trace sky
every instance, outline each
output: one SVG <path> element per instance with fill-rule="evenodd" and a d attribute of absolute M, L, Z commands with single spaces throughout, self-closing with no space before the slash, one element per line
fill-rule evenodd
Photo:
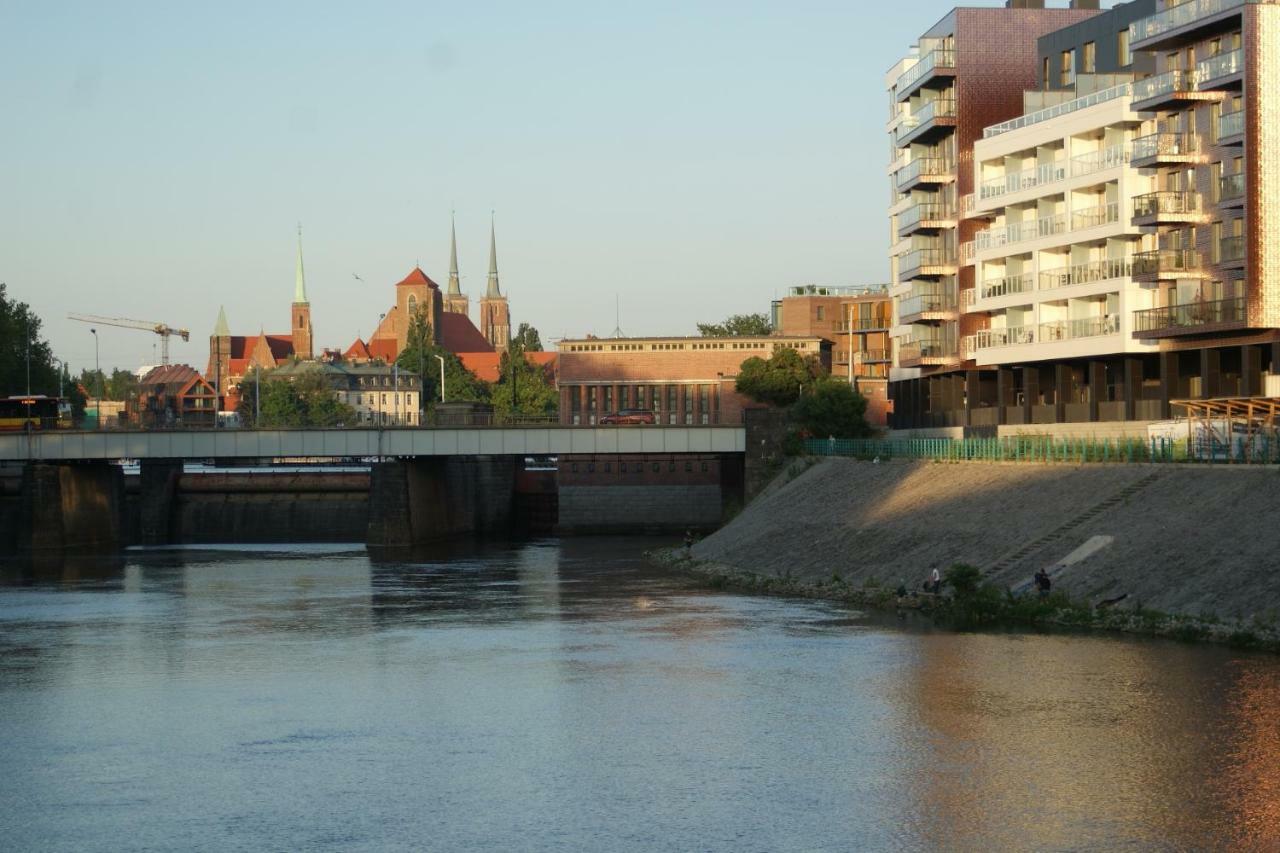
<path fill-rule="evenodd" d="M 371 2 L 357 4 L 0 2 L 0 281 L 41 315 L 56 353 L 78 371 L 96 358 L 89 326 L 65 319 L 69 311 L 150 320 L 191 329 L 191 342 L 173 341 L 173 359 L 203 369 L 219 306 L 225 306 L 232 333 L 288 332 L 299 222 L 317 347 L 343 347 L 370 331 L 394 300 L 393 285 L 418 264 L 443 287 L 447 279 L 450 214 L 455 210 L 463 288 L 475 302 L 484 291 L 491 211 L 496 223 L 501 282 L 515 323 L 531 322 L 548 345 L 563 336 L 693 334 L 697 323 L 768 309 L 770 301 L 795 284 L 861 284 L 887 280 L 886 72 L 952 2 L 599 3 Z M 154 334 L 100 326 L 100 364 L 131 368 L 155 362 Z"/>

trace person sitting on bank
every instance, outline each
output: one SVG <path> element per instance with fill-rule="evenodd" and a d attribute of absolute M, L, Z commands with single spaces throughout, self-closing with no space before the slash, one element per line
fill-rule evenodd
<path fill-rule="evenodd" d="M 1041 597 L 1045 597 L 1050 593 L 1052 582 L 1046 570 L 1042 568 L 1036 572 L 1034 579 L 1035 585 L 1038 590 Z"/>
<path fill-rule="evenodd" d="M 928 580 L 925 585 L 925 591 L 937 595 L 941 593 L 941 577 L 938 570 L 935 566 L 932 570 Z"/>
<path fill-rule="evenodd" d="M 694 543 L 694 537 L 691 529 L 687 529 L 684 536 L 684 547 L 686 558 L 690 555 L 692 546 Z"/>

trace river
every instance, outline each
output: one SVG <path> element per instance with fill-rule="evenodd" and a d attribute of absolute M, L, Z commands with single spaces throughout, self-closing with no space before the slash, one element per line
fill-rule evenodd
<path fill-rule="evenodd" d="M 1216 648 L 1110 636 L 944 632 L 909 618 L 864 614 L 831 604 L 711 593 L 641 561 L 642 540 L 583 539 L 504 546 L 455 545 L 405 561 L 373 562 L 361 548 L 306 547 L 131 551 L 122 559 L 0 572 L 0 846 L 7 850 L 772 850 L 1276 848 L 1280 843 L 1280 659 Z"/>

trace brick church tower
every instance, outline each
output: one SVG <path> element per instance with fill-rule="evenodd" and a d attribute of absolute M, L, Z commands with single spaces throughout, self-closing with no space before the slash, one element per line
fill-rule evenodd
<path fill-rule="evenodd" d="M 313 360 L 313 334 L 310 307 L 306 291 L 301 239 L 301 225 L 298 229 L 298 244 L 294 298 L 291 310 L 291 333 L 294 355 L 301 360 Z"/>
<path fill-rule="evenodd" d="M 500 292 L 498 271 L 496 257 L 496 240 L 494 228 L 491 220 L 491 249 L 487 287 L 485 295 L 480 301 L 480 331 L 488 342 L 498 352 L 505 352 L 508 348 L 511 332 L 508 301 Z"/>
<path fill-rule="evenodd" d="M 461 291 L 457 259 L 456 238 L 456 231 L 451 215 L 451 242 L 449 275 L 443 308 L 444 312 L 469 315 L 469 298 Z"/>

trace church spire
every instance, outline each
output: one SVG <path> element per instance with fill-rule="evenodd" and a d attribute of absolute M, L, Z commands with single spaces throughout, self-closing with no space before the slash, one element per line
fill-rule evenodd
<path fill-rule="evenodd" d="M 496 238 L 492 212 L 491 215 L 491 245 L 488 278 L 488 282 L 486 294 L 486 298 L 497 298 L 501 297 L 496 256 Z"/>
<path fill-rule="evenodd" d="M 451 211 L 451 239 L 450 262 L 447 290 L 447 294 L 451 296 L 460 296 L 461 294 L 457 257 L 456 240 L 456 230 L 453 213 Z"/>
<path fill-rule="evenodd" d="M 224 306 L 220 306 L 218 317 L 214 329 L 214 336 L 221 337 L 229 336 L 230 332 Z"/>
<path fill-rule="evenodd" d="M 302 233 L 300 222 L 298 225 L 298 239 L 295 286 L 294 304 L 304 304 L 308 303 L 306 292 L 305 274 L 304 269 L 301 237 Z"/>

